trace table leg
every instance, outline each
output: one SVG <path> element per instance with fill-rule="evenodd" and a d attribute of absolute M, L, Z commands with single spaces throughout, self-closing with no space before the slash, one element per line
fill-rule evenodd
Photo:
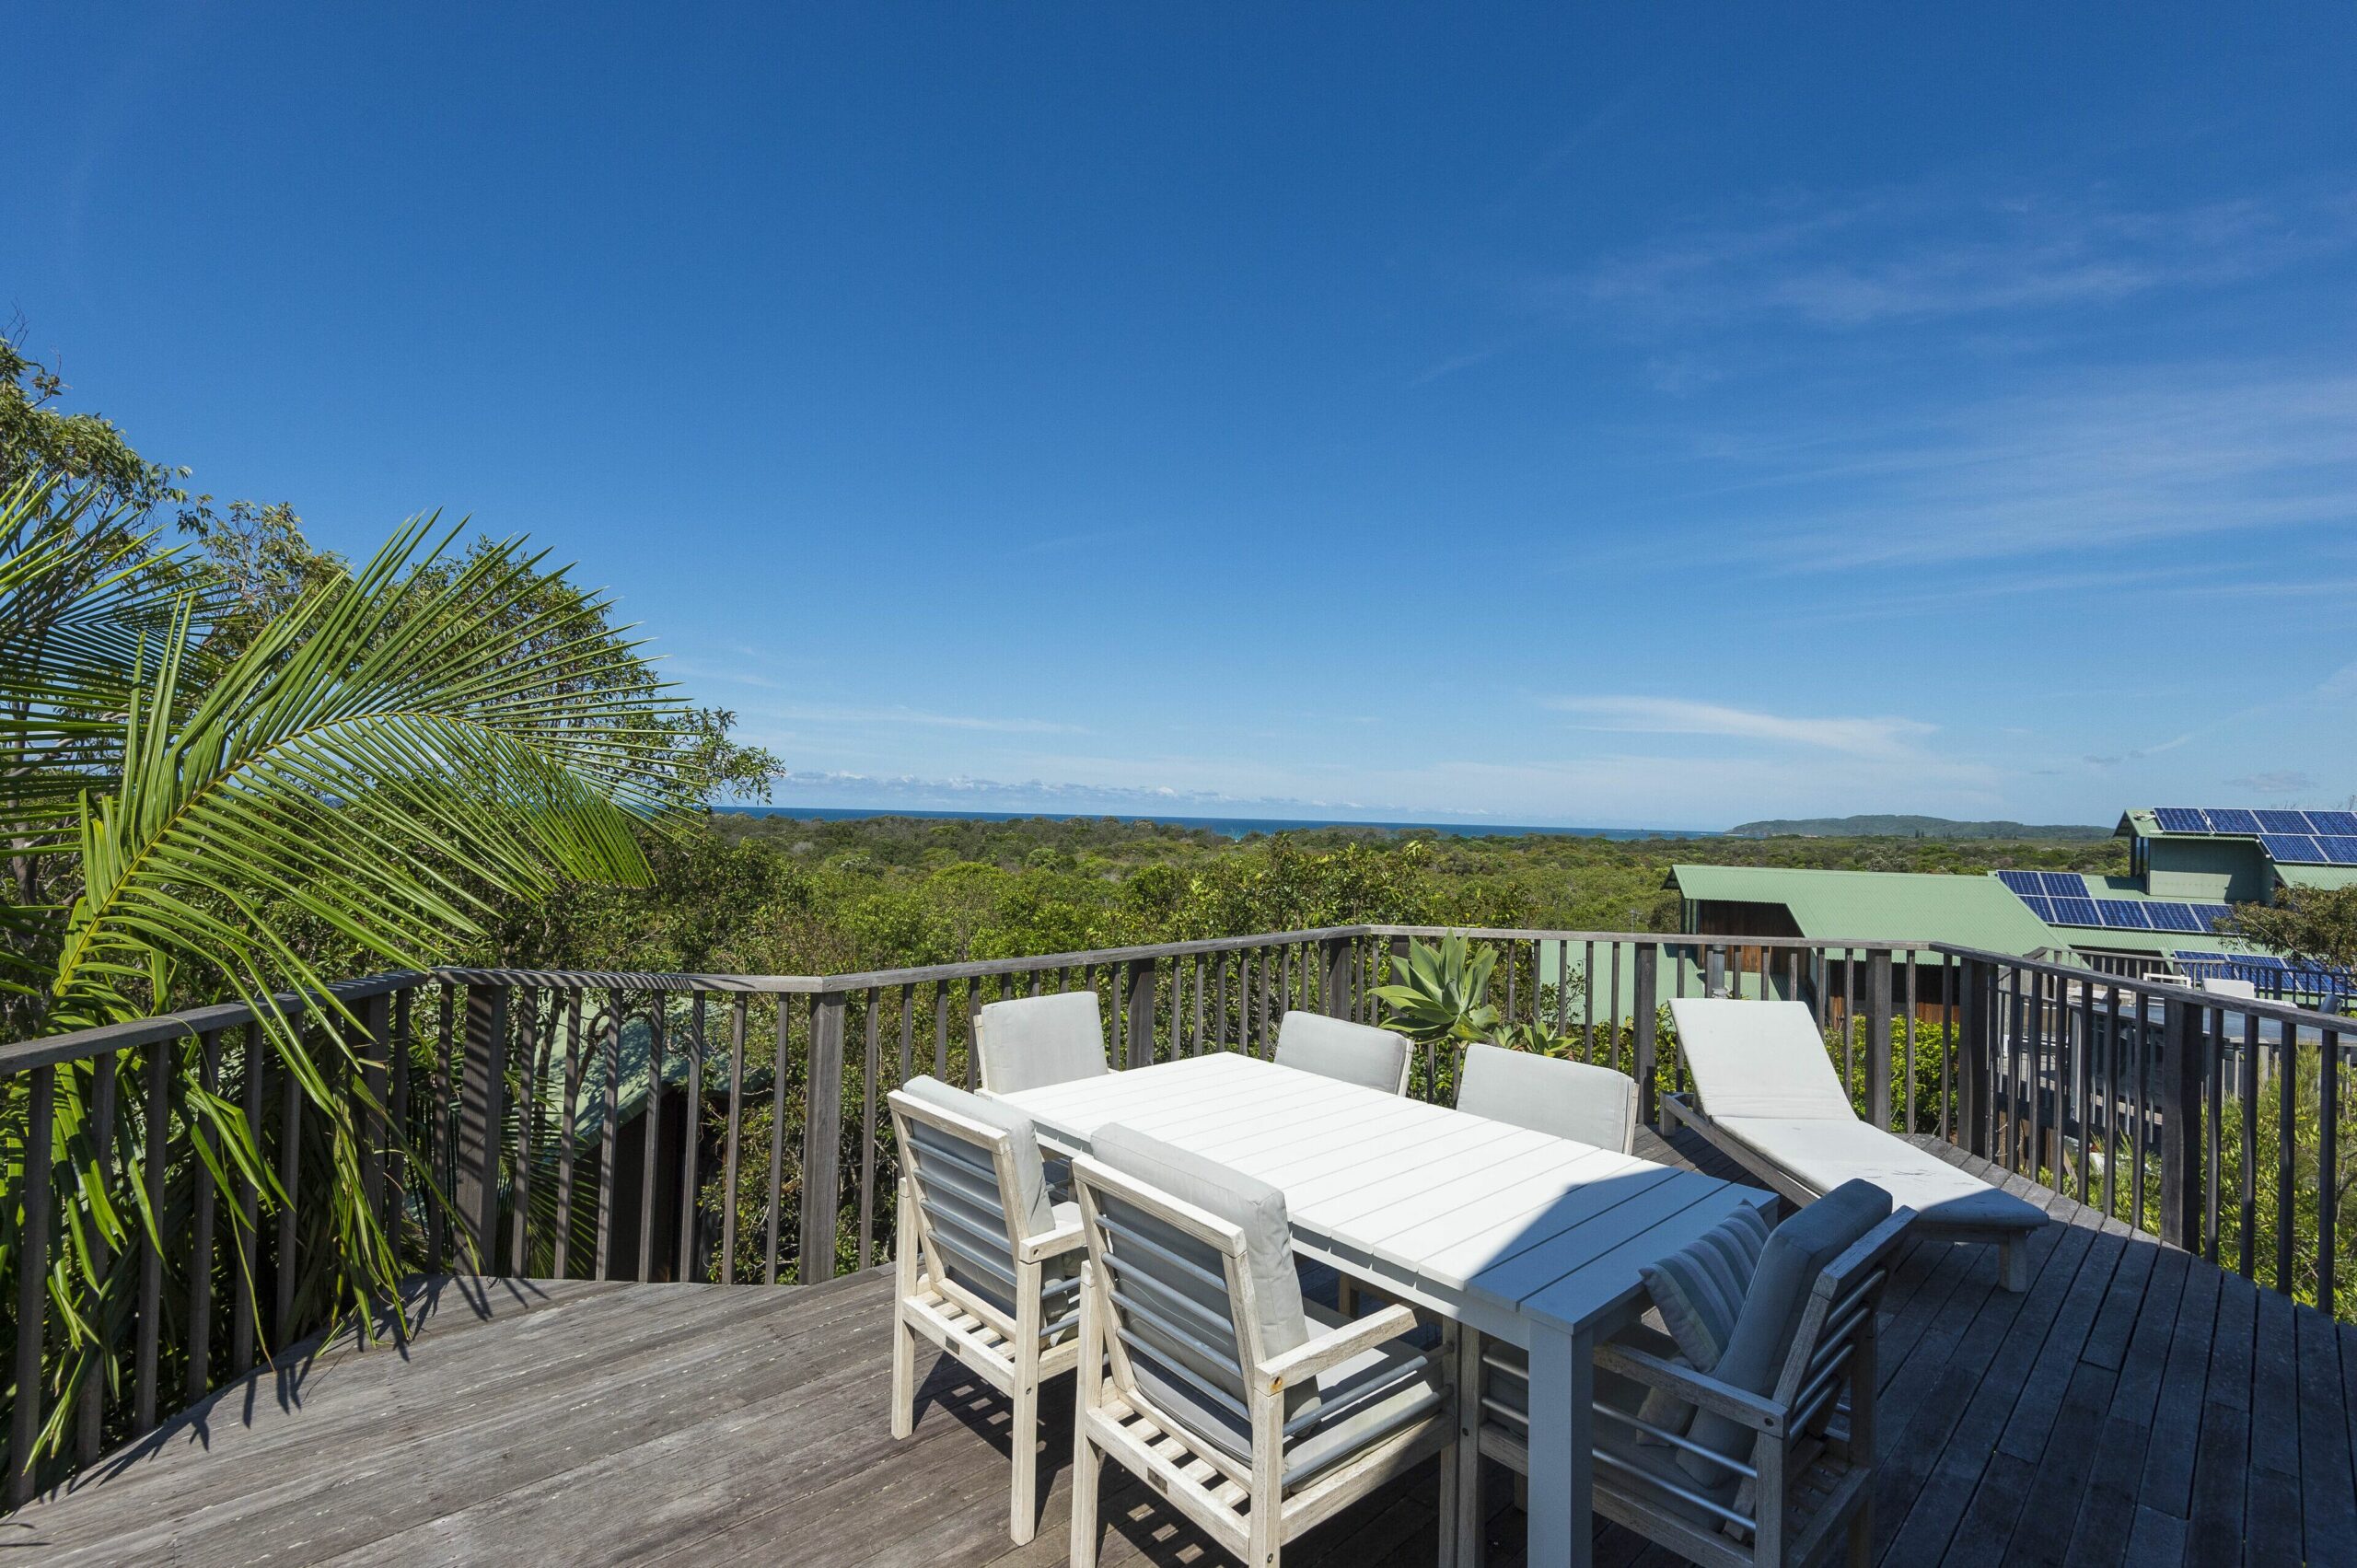
<path fill-rule="evenodd" d="M 1481 1465 L 1479 1436 L 1483 1419 L 1481 1351 L 1483 1337 L 1474 1328 L 1459 1325 L 1457 1331 L 1457 1441 L 1450 1460 L 1455 1465 L 1454 1517 L 1443 1517 L 1441 1530 L 1454 1532 L 1456 1568 L 1482 1568 L 1485 1548 L 1485 1511 L 1480 1493 Z"/>
<path fill-rule="evenodd" d="M 1586 1332 L 1566 1335 L 1535 1326 L 1530 1352 L 1529 1506 L 1527 1562 L 1534 1568 L 1590 1568 L 1593 1544 L 1593 1335 Z"/>

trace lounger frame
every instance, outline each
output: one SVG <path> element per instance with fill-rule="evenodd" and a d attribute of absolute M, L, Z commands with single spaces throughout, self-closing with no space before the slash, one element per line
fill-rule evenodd
<path fill-rule="evenodd" d="M 1734 1162 L 1759 1178 L 1787 1201 L 1801 1207 L 1825 1195 L 1818 1189 L 1750 1144 L 1720 1128 L 1688 1093 L 1668 1093 L 1660 1098 L 1664 1123 L 1688 1125 Z M 2026 1291 L 2029 1282 L 2027 1243 L 2031 1233 L 2015 1227 L 1940 1220 L 1921 1213 L 1913 1215 L 1914 1229 L 1956 1242 L 1988 1242 L 2000 1248 L 2000 1281 L 2003 1289 L 2016 1294 Z"/>

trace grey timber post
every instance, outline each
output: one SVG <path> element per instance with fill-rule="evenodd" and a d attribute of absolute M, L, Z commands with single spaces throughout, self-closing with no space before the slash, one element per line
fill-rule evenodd
<path fill-rule="evenodd" d="M 847 995 L 842 993 L 826 993 L 814 997 L 811 1016 L 809 1072 L 807 1082 L 803 1159 L 803 1205 L 797 1282 L 807 1285 L 835 1277 L 837 1214 L 839 1205 L 842 1088 Z"/>
<path fill-rule="evenodd" d="M 1632 1001 L 1634 1039 L 1634 1073 L 1639 1093 L 1638 1120 L 1647 1126 L 1657 1126 L 1655 1064 L 1657 1043 L 1657 1002 L 1659 944 L 1653 941 L 1639 941 L 1634 947 L 1634 993 Z"/>
<path fill-rule="evenodd" d="M 1877 949 L 1868 956 L 1868 978 L 1866 1060 L 1868 1085 L 1868 1118 L 1877 1129 L 1889 1130 L 1893 1109 L 1892 1047 L 1893 995 L 1893 955 L 1888 949 Z"/>
<path fill-rule="evenodd" d="M 2193 1003 L 2172 996 L 2163 999 L 2164 1016 L 2159 1136 L 2161 1192 L 2160 1233 L 2163 1244 L 2189 1249 L 2200 1245 L 2202 1204 L 2200 1117 L 2204 1069 L 2200 1055 L 2201 1034 L 2192 1022 Z"/>

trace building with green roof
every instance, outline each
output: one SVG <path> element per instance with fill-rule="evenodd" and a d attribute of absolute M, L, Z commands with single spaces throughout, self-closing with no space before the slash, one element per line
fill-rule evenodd
<path fill-rule="evenodd" d="M 2235 903 L 2272 903 L 2285 889 L 2357 885 L 2357 813 L 2270 809 L 2151 807 L 2124 812 L 2116 832 L 2131 842 L 2128 876 L 2006 870 L 1980 876 L 1678 865 L 1666 884 L 1681 897 L 1683 932 L 1697 935 L 1804 938 L 1813 942 L 1919 941 L 2023 956 L 2070 957 L 2132 974 L 2239 975 L 2282 962 L 2216 932 Z"/>

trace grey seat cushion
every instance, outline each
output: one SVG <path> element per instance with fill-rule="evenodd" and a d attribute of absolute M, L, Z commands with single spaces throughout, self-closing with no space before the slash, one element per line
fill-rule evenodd
<path fill-rule="evenodd" d="M 1285 1455 L 1284 1483 L 1289 1490 L 1441 1406 L 1448 1392 L 1437 1358 L 1404 1337 L 1375 1347 L 1318 1376 L 1318 1421 L 1294 1438 Z M 1313 1330 L 1319 1334 L 1348 1326 L 1349 1318 L 1312 1302 L 1307 1308 Z M 1231 1456 L 1249 1461 L 1249 1448 Z"/>
<path fill-rule="evenodd" d="M 1224 1278 L 1225 1256 L 1142 1212 L 1125 1210 L 1110 1217 L 1222 1283 L 1216 1285 L 1142 1249 L 1132 1250 L 1129 1276 L 1141 1300 L 1158 1291 L 1181 1299 L 1159 1302 L 1160 1316 L 1187 1328 L 1196 1345 L 1169 1336 L 1143 1315 L 1124 1317 L 1137 1340 L 1128 1345 L 1132 1372 L 1144 1396 L 1200 1437 L 1230 1451 L 1251 1451 L 1243 1343 Z M 1275 1356 L 1306 1343 L 1311 1334 L 1294 1260 L 1287 1208 L 1283 1191 L 1262 1181 L 1118 1122 L 1098 1128 L 1092 1138 L 1094 1158 L 1124 1176 L 1235 1226 L 1245 1236 L 1245 1268 L 1252 1283 L 1260 1355 Z M 1316 1388 L 1288 1390 L 1288 1420 L 1315 1405 Z M 1117 1259 L 1123 1252 L 1117 1235 L 1112 1247 Z"/>
<path fill-rule="evenodd" d="M 1476 1042 L 1467 1046 L 1457 1098 L 1457 1110 L 1608 1149 L 1629 1153 L 1636 1087 L 1632 1080 L 1609 1068 Z"/>
<path fill-rule="evenodd" d="M 1820 1274 L 1829 1263 L 1891 1214 L 1890 1195 L 1864 1181 L 1852 1181 L 1835 1189 L 1776 1228 L 1763 1248 L 1735 1330 L 1712 1376 L 1716 1380 L 1761 1397 L 1771 1395 L 1791 1353 L 1801 1315 Z M 1729 1417 L 1706 1410 L 1697 1412 L 1687 1435 L 1702 1448 L 1747 1461 L 1756 1434 Z M 1690 1480 L 1723 1502 L 1735 1495 L 1741 1477 L 1701 1455 L 1679 1449 L 1676 1462 Z"/>
<path fill-rule="evenodd" d="M 1392 1095 L 1401 1092 L 1405 1079 L 1411 1042 L 1392 1031 L 1303 1010 L 1285 1013 L 1273 1058 L 1276 1064 L 1315 1074 Z"/>
<path fill-rule="evenodd" d="M 909 1080 L 896 1092 L 1006 1132 L 1012 1145 L 1016 1191 L 1011 1195 L 1010 1212 L 1024 1227 L 1022 1234 L 1026 1238 L 1048 1232 L 1055 1223 L 1035 1127 L 1028 1115 L 1013 1106 L 980 1096 L 925 1074 Z"/>
<path fill-rule="evenodd" d="M 1102 1075 L 1109 1071 L 1099 1001 L 1094 991 L 1079 991 L 1049 995 L 1004 1000 L 982 1005 L 976 1016 L 975 1033 L 982 1087 L 993 1094 L 1004 1094 Z"/>

